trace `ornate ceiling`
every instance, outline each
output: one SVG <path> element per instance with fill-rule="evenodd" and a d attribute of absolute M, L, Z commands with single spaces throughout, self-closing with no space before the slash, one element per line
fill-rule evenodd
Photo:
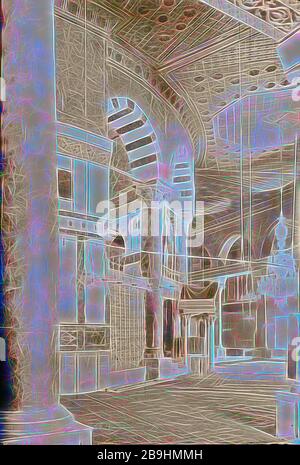
<path fill-rule="evenodd" d="M 122 42 L 127 44 L 138 50 L 157 68 L 162 68 L 195 50 L 199 50 L 203 44 L 210 43 L 218 40 L 220 36 L 234 29 L 237 33 L 237 22 L 197 0 L 174 1 L 168 0 L 164 2 L 147 0 L 142 2 L 138 2 L 129 10 L 132 15 L 128 21 L 116 27 L 114 32 Z"/>
<path fill-rule="evenodd" d="M 276 50 L 276 45 L 285 35 L 300 25 L 300 0 L 56 0 L 56 5 L 88 23 L 109 40 L 108 59 L 118 67 L 132 73 L 132 78 L 146 84 L 156 94 L 158 99 L 164 99 L 178 114 L 183 124 L 187 127 L 195 147 L 199 138 L 204 138 L 205 157 L 200 157 L 195 173 L 200 179 L 205 169 L 240 170 L 239 154 L 227 153 L 226 146 L 221 148 L 214 142 L 212 117 L 227 105 L 253 92 L 271 89 L 281 89 L 289 84 L 283 72 Z M 273 159 L 276 167 L 282 171 L 278 149 L 261 155 L 259 163 L 247 165 L 244 174 L 246 186 L 251 172 L 251 182 L 262 186 L 265 172 Z M 285 163 L 292 168 L 294 152 L 293 148 L 286 150 Z"/>

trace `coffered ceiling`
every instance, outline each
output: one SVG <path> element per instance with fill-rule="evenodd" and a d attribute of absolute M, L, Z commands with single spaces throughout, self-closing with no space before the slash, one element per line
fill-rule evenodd
<path fill-rule="evenodd" d="M 300 25 L 300 0 L 85 0 L 56 0 L 57 6 L 64 8 L 79 18 L 88 21 L 126 55 L 136 56 L 144 68 L 150 71 L 148 81 L 177 110 L 186 105 L 186 121 L 192 120 L 191 126 L 202 128 L 205 139 L 205 154 L 196 167 L 196 175 L 202 185 L 203 168 L 220 170 L 240 169 L 240 155 L 229 153 L 226 147 L 217 146 L 214 138 L 212 120 L 215 114 L 230 103 L 254 92 L 281 89 L 289 85 L 276 52 L 276 44 L 285 36 Z M 244 165 L 244 182 L 257 182 L 260 190 L 264 181 L 267 166 L 262 162 Z M 269 165 L 274 161 L 275 171 L 282 170 L 282 162 L 277 149 L 260 155 L 263 160 L 267 160 Z M 294 149 L 286 149 L 285 164 L 293 169 Z M 145 80 L 145 73 L 135 70 Z M 153 78 L 151 73 L 155 73 L 155 84 Z"/>

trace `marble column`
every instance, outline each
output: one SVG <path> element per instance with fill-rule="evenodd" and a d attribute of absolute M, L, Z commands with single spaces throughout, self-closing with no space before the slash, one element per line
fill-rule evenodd
<path fill-rule="evenodd" d="M 146 291 L 145 298 L 146 331 L 146 344 L 144 356 L 146 358 L 158 358 L 162 357 L 163 320 L 162 301 L 159 289 L 154 289 L 150 291 Z"/>
<path fill-rule="evenodd" d="M 226 278 L 221 278 L 219 279 L 218 300 L 218 340 L 217 359 L 221 359 L 225 357 L 225 350 L 223 346 L 222 334 L 223 328 L 222 307 L 222 296 L 225 288 Z"/>
<path fill-rule="evenodd" d="M 146 367 L 146 375 L 147 379 L 154 379 L 159 377 L 160 373 L 159 361 L 163 356 L 163 301 L 160 287 L 162 261 L 161 256 L 160 213 L 160 206 L 155 207 L 150 207 L 146 210 L 148 226 L 146 234 L 143 239 L 144 261 L 145 265 L 143 271 L 143 275 L 148 278 L 149 288 L 145 294 L 145 303 L 146 343 L 144 353 L 144 363 Z"/>
<path fill-rule="evenodd" d="M 215 361 L 215 316 L 209 316 L 209 330 L 208 334 L 209 342 L 208 352 L 209 356 L 209 369 L 212 370 L 214 369 Z"/>
<path fill-rule="evenodd" d="M 54 0 L 2 0 L 5 22 L 3 33 L 4 65 L 4 78 L 6 82 L 6 102 L 4 107 L 3 128 L 5 165 L 3 204 L 3 239 L 5 255 L 4 322 L 6 332 L 9 393 L 6 407 L 0 411 L 1 442 L 11 444 L 88 444 L 91 439 L 91 430 L 75 421 L 72 415 L 59 404 L 57 384 L 58 365 L 56 357 L 58 316 L 57 312 L 58 248 L 56 166 L 54 20 Z"/>

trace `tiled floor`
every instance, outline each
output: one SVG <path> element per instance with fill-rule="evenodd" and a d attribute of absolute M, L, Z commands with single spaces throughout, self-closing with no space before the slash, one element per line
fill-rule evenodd
<path fill-rule="evenodd" d="M 169 444 L 216 443 L 267 443 L 280 442 L 275 436 L 275 391 L 284 389 L 284 384 L 278 382 L 225 380 L 214 373 L 205 378 L 183 377 L 167 382 L 110 392 L 103 392 L 62 398 L 62 402 L 75 416 L 77 420 L 94 428 L 93 440 L 94 444 L 154 444 L 165 443 Z"/>

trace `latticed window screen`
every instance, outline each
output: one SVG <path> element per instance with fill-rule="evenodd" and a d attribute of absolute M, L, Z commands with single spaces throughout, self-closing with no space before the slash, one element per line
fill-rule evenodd
<path fill-rule="evenodd" d="M 110 315 L 111 327 L 111 370 L 117 371 L 139 367 L 142 359 L 145 345 L 145 323 L 144 300 L 144 291 L 135 287 L 118 284 L 110 285 L 109 296 Z"/>

